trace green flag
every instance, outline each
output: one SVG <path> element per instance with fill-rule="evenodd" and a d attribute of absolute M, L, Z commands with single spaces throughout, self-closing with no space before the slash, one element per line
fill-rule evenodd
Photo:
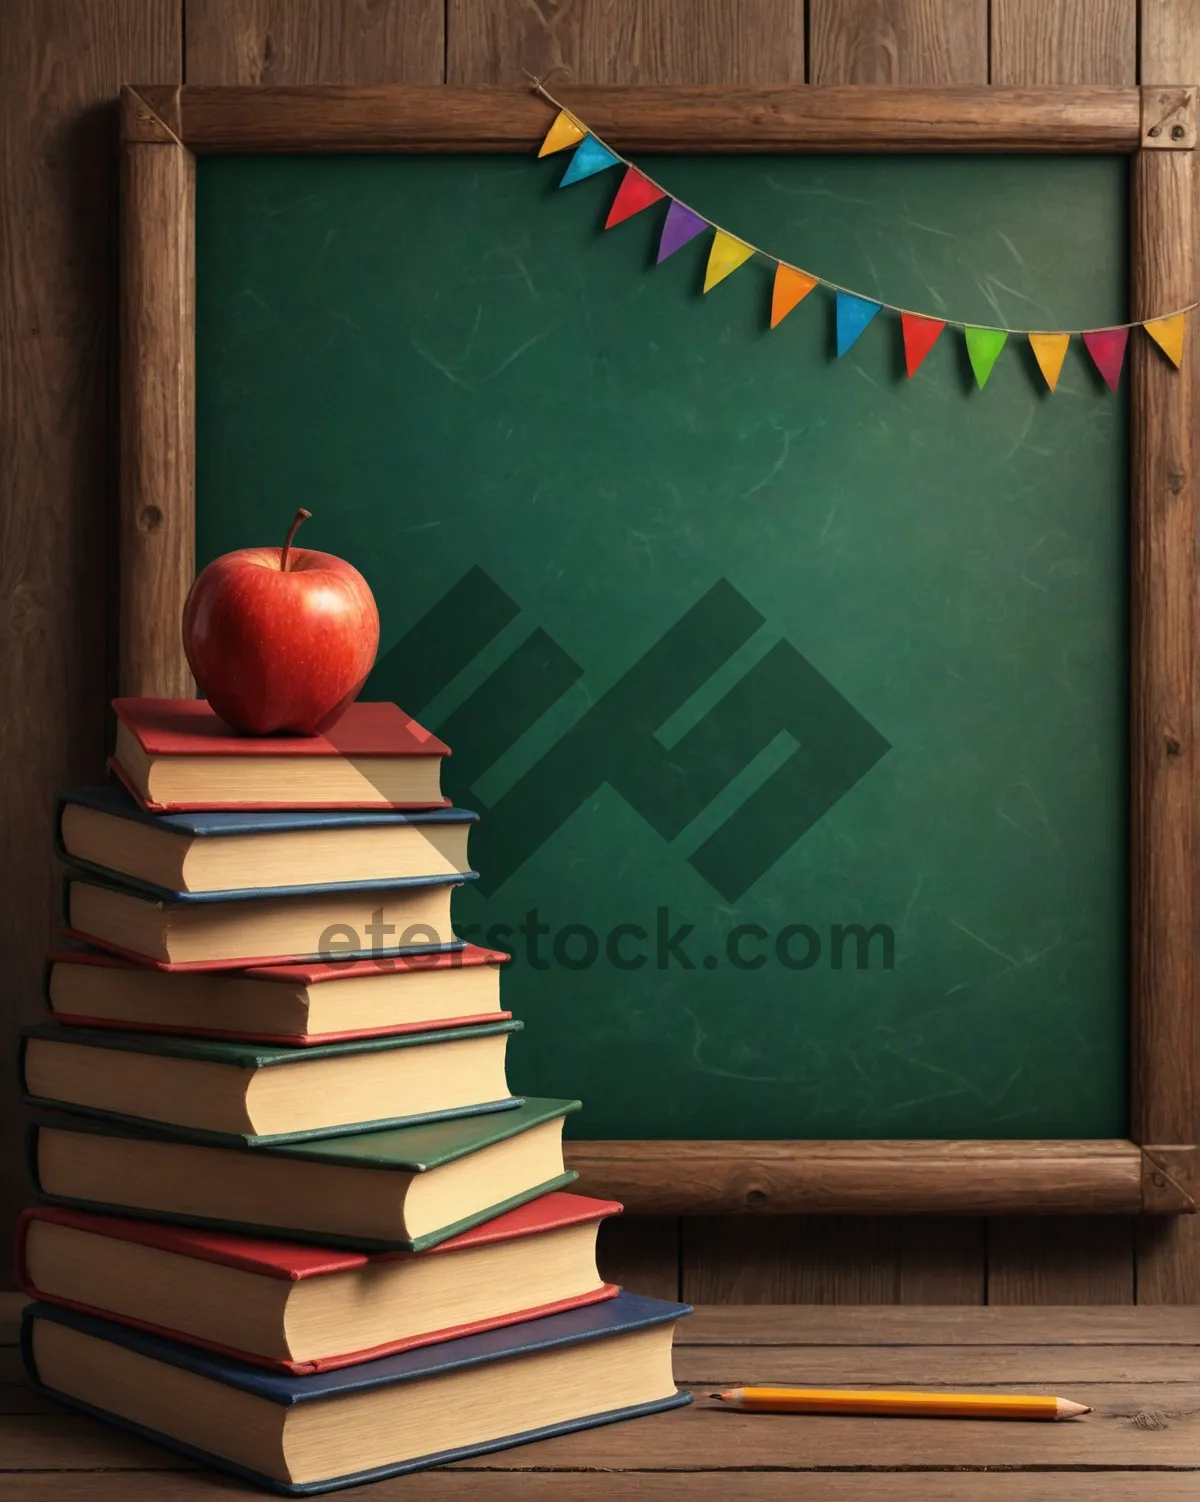
<path fill-rule="evenodd" d="M 964 332 L 970 362 L 980 390 L 985 385 L 999 353 L 1006 341 L 1007 335 L 1003 330 L 987 328 L 967 327 Z"/>

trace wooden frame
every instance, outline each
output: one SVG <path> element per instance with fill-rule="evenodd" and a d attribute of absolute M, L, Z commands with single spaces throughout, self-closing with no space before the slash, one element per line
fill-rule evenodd
<path fill-rule="evenodd" d="M 1132 681 L 1131 686 L 1131 1141 L 584 1142 L 569 1144 L 569 1159 L 589 1192 L 620 1197 L 633 1212 L 1195 1212 L 1199 1195 L 1193 975 L 1194 850 L 1193 615 L 1195 524 L 1192 459 L 1192 380 L 1188 362 L 1176 372 L 1140 338 L 1131 342 Z M 531 152 L 551 119 L 546 104 L 527 89 L 434 86 L 354 88 L 136 87 L 122 93 L 121 601 L 120 682 L 124 694 L 189 695 L 193 690 L 175 628 L 194 569 L 194 152 Z M 1195 297 L 1192 151 L 1196 144 L 1196 91 L 1191 88 L 720 88 L 564 89 L 565 102 L 598 131 L 629 151 L 988 151 L 1125 153 L 1134 156 L 1131 212 L 1132 318 L 1185 306 Z"/>

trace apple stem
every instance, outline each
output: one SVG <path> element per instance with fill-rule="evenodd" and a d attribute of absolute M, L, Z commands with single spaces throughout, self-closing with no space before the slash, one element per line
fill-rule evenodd
<path fill-rule="evenodd" d="M 288 531 L 282 551 L 280 563 L 281 572 L 288 572 L 289 555 L 294 536 L 302 522 L 310 518 L 312 513 L 304 508 L 299 508 Z"/>

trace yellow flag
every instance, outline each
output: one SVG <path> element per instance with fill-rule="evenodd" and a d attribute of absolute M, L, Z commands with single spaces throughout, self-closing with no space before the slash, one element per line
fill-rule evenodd
<path fill-rule="evenodd" d="M 705 293 L 735 270 L 754 254 L 753 247 L 730 236 L 723 231 L 717 230 L 710 250 L 703 289 Z"/>
<path fill-rule="evenodd" d="M 1029 333 L 1028 340 L 1050 392 L 1054 392 L 1070 341 L 1070 335 L 1066 333 Z"/>
<path fill-rule="evenodd" d="M 1167 317 L 1149 321 L 1143 325 L 1145 330 L 1159 346 L 1177 368 L 1181 365 L 1183 351 L 1184 325 L 1185 314 L 1180 313 Z"/>
<path fill-rule="evenodd" d="M 582 140 L 586 132 L 566 111 L 560 111 L 545 137 L 538 154 L 539 158 L 576 145 Z"/>

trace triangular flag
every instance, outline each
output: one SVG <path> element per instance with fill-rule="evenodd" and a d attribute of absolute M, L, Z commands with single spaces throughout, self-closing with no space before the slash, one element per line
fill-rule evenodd
<path fill-rule="evenodd" d="M 663 227 L 656 263 L 660 264 L 685 244 L 710 227 L 707 221 L 679 202 L 672 200 Z"/>
<path fill-rule="evenodd" d="M 964 331 L 969 359 L 979 388 L 985 386 L 999 353 L 1008 338 L 1004 330 L 990 328 L 966 327 Z"/>
<path fill-rule="evenodd" d="M 774 278 L 770 322 L 770 328 L 775 328 L 818 283 L 817 278 L 779 262 Z"/>
<path fill-rule="evenodd" d="M 1070 335 L 1066 333 L 1029 333 L 1028 340 L 1042 374 L 1051 393 L 1054 392 L 1070 342 Z"/>
<path fill-rule="evenodd" d="M 575 120 L 564 111 L 560 111 L 549 130 L 538 153 L 540 158 L 578 144 L 587 132 Z"/>
<path fill-rule="evenodd" d="M 921 315 L 902 313 L 901 320 L 906 366 L 909 378 L 913 377 L 945 326 L 944 321 Z"/>
<path fill-rule="evenodd" d="M 1185 314 L 1179 313 L 1168 317 L 1147 321 L 1143 327 L 1177 368 L 1181 365 L 1183 350 Z"/>
<path fill-rule="evenodd" d="M 645 209 L 664 197 L 664 191 L 652 183 L 634 168 L 630 167 L 621 182 L 605 223 L 605 229 L 611 228 Z"/>
<path fill-rule="evenodd" d="M 836 333 L 838 358 L 843 356 L 851 347 L 874 316 L 880 311 L 881 303 L 839 290 L 836 294 Z"/>
<path fill-rule="evenodd" d="M 592 135 L 587 134 L 577 148 L 560 183 L 560 188 L 584 179 L 618 164 L 619 159 Z"/>
<path fill-rule="evenodd" d="M 754 248 L 717 229 L 710 250 L 703 289 L 705 293 L 739 267 L 754 254 Z"/>
<path fill-rule="evenodd" d="M 1083 332 L 1082 338 L 1098 370 L 1111 391 L 1116 392 L 1119 381 L 1128 338 L 1128 328 L 1113 328 Z"/>

